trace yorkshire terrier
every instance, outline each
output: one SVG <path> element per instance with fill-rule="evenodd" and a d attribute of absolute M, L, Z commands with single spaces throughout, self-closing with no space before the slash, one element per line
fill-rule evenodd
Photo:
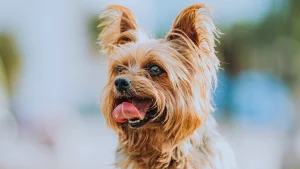
<path fill-rule="evenodd" d="M 217 83 L 217 74 L 219 67 L 219 61 L 215 54 L 215 41 L 219 34 L 218 29 L 214 26 L 209 8 L 204 4 L 196 4 L 186 8 L 177 16 L 171 29 L 164 39 L 153 39 L 139 27 L 131 11 L 124 7 L 116 5 L 109 6 L 100 13 L 101 22 L 98 27 L 102 30 L 99 36 L 99 44 L 107 52 L 109 59 L 109 81 L 102 91 L 101 98 L 102 109 L 107 125 L 117 132 L 119 139 L 119 143 L 116 153 L 116 159 L 115 168 L 128 169 L 235 169 L 234 155 L 231 149 L 216 130 L 216 123 L 211 114 L 214 110 L 212 103 L 212 93 Z"/>

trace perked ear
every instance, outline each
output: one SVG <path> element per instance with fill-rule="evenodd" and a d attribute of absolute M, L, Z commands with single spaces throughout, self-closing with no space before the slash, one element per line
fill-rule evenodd
<path fill-rule="evenodd" d="M 109 51 L 113 49 L 113 46 L 126 43 L 133 41 L 134 41 L 134 37 L 130 37 L 130 35 L 122 34 L 127 31 L 132 30 L 137 30 L 138 26 L 135 20 L 133 13 L 127 8 L 117 5 L 111 5 L 106 7 L 101 13 L 99 17 L 99 18 L 101 22 L 98 26 L 99 29 L 102 29 L 101 33 L 100 33 L 98 38 L 100 43 L 99 43 L 101 48 L 107 48 Z"/>
<path fill-rule="evenodd" d="M 214 42 L 214 34 L 219 35 L 218 34 L 217 30 L 212 21 L 210 12 L 209 7 L 204 4 L 195 4 L 184 9 L 177 17 L 173 24 L 172 28 L 166 38 L 167 41 L 177 40 L 182 41 L 182 40 L 187 42 L 190 47 L 190 45 L 194 46 L 194 45 L 198 47 L 204 51 L 205 52 L 213 52 Z M 198 12 L 199 9 L 205 9 L 202 11 Z"/>

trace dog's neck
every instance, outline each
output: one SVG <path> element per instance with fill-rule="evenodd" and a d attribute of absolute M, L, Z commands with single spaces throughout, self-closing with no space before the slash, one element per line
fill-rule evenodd
<path fill-rule="evenodd" d="M 143 146 L 135 146 L 131 145 L 128 141 L 120 139 L 120 143 L 117 152 L 117 168 L 121 168 L 138 169 L 142 168 L 147 169 L 168 169 L 177 168 L 181 169 L 190 168 L 200 168 L 197 166 L 204 166 L 209 165 L 210 157 L 208 156 L 214 156 L 213 152 L 210 141 L 213 136 L 215 140 L 219 135 L 215 129 L 216 124 L 213 118 L 211 116 L 203 125 L 200 129 L 194 132 L 190 137 L 174 146 L 172 142 L 161 138 L 163 137 L 156 134 L 150 135 L 151 139 L 147 139 L 147 143 L 143 144 Z M 141 144 L 140 142 L 135 144 Z"/>

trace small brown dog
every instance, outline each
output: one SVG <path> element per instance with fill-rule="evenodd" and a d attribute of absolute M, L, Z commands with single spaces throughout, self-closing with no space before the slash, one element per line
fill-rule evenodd
<path fill-rule="evenodd" d="M 235 168 L 234 156 L 228 145 L 216 131 L 216 124 L 210 113 L 214 110 L 211 103 L 212 93 L 217 81 L 217 72 L 220 64 L 214 52 L 215 40 L 218 32 L 211 19 L 211 15 L 206 5 L 202 4 L 195 4 L 183 10 L 176 19 L 168 35 L 163 39 L 153 39 L 140 29 L 130 10 L 124 7 L 115 5 L 109 6 L 99 15 L 102 22 L 99 26 L 102 30 L 99 37 L 101 47 L 106 48 L 109 56 L 109 80 L 102 92 L 101 101 L 103 114 L 109 127 L 115 130 L 119 136 L 119 143 L 115 168 L 150 169 L 231 169 Z"/>

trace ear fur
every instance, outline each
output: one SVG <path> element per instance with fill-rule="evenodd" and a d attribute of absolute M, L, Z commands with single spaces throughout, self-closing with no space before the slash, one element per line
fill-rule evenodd
<path fill-rule="evenodd" d="M 166 38 L 167 41 L 178 40 L 186 40 L 191 43 L 188 44 L 195 46 L 194 45 L 199 48 L 206 52 L 214 52 L 213 48 L 215 44 L 214 43 L 214 39 L 215 41 L 214 34 L 215 36 L 216 34 L 218 38 L 218 32 L 212 21 L 211 16 L 211 14 L 208 6 L 204 4 L 196 4 L 186 8 L 179 14 L 175 20 L 173 25 L 169 33 Z M 203 11 L 198 12 L 199 9 L 203 9 Z"/>
<path fill-rule="evenodd" d="M 176 18 L 170 31 L 167 35 L 165 41 L 176 50 L 180 53 L 186 57 L 183 60 L 183 61 L 189 69 L 192 75 L 195 75 L 195 86 L 201 86 L 201 89 L 197 88 L 194 89 L 194 93 L 198 93 L 202 97 L 197 98 L 196 103 L 201 103 L 200 107 L 206 116 L 209 112 L 213 111 L 213 107 L 211 107 L 211 96 L 212 92 L 216 87 L 218 83 L 217 78 L 217 73 L 219 69 L 220 63 L 218 59 L 215 54 L 215 43 L 216 37 L 218 38 L 220 33 L 213 23 L 212 19 L 212 15 L 208 6 L 204 4 L 195 4 L 184 9 Z"/>
<path fill-rule="evenodd" d="M 99 40 L 99 44 L 101 48 L 107 48 L 110 52 L 113 48 L 113 46 L 123 44 L 134 41 L 134 37 L 124 34 L 126 32 L 130 30 L 137 30 L 138 28 L 137 22 L 136 22 L 133 14 L 129 9 L 122 6 L 116 5 L 111 5 L 106 7 L 106 9 L 102 10 L 100 15 L 99 18 L 101 22 L 98 26 L 99 29 L 102 29 L 101 33 L 100 33 L 98 38 Z"/>

